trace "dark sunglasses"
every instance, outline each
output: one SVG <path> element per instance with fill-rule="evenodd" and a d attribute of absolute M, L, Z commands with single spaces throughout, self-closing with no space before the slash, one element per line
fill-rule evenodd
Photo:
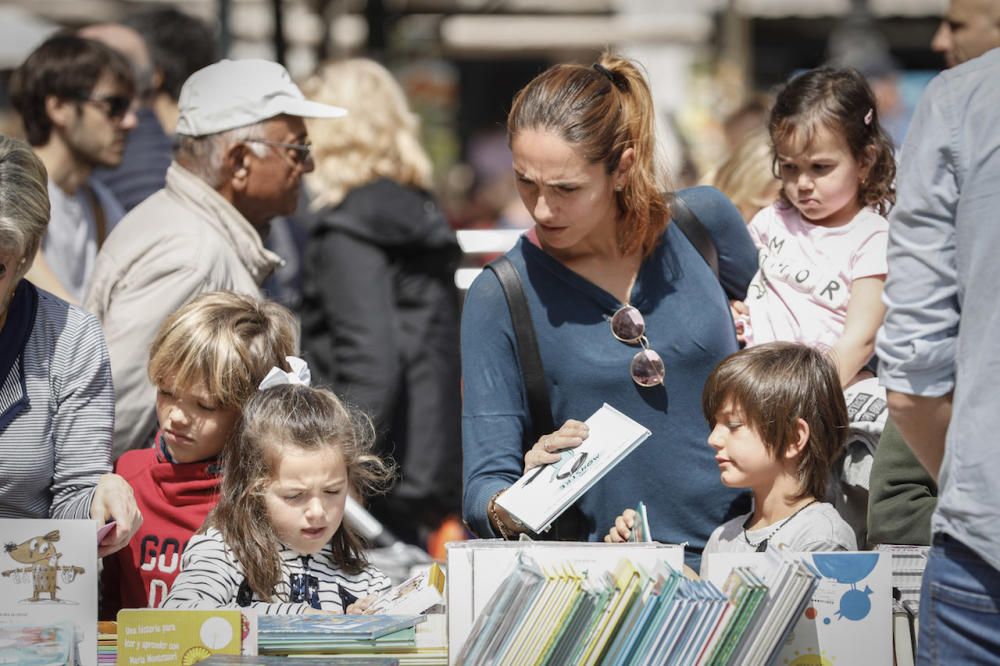
<path fill-rule="evenodd" d="M 111 95 L 99 97 L 82 97 L 77 101 L 93 104 L 99 106 L 110 120 L 120 120 L 125 117 L 132 107 L 133 101 L 132 97 L 121 95 Z"/>
<path fill-rule="evenodd" d="M 320 609 L 321 605 L 319 595 L 319 581 L 317 577 L 310 574 L 302 573 L 292 573 L 290 576 L 290 592 L 289 601 L 293 603 L 298 603 L 307 602 L 313 608 Z"/>
<path fill-rule="evenodd" d="M 312 146 L 310 143 L 298 144 L 280 142 L 262 139 L 247 139 L 246 142 L 251 143 L 257 143 L 277 148 L 293 151 L 293 155 L 292 159 L 298 164 L 305 164 L 311 157 Z"/>
<path fill-rule="evenodd" d="M 659 354 L 649 347 L 649 343 L 645 336 L 645 322 L 639 310 L 630 305 L 624 305 L 616 311 L 610 320 L 612 334 L 617 339 L 628 344 L 639 344 L 643 347 L 635 354 L 630 363 L 630 373 L 633 380 L 638 386 L 647 387 L 661 385 L 665 377 L 665 365 Z"/>

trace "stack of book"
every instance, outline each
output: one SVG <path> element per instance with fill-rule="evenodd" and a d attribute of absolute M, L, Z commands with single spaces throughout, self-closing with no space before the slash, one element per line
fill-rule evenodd
<path fill-rule="evenodd" d="M 347 657 L 337 656 L 315 657 L 316 656 L 298 658 L 292 657 L 264 656 L 229 655 L 213 655 L 197 663 L 203 666 L 400 666 L 399 659 L 384 657 Z"/>
<path fill-rule="evenodd" d="M 455 663 L 511 665 L 579 664 L 588 665 L 662 664 L 697 665 L 766 664 L 772 659 L 816 587 L 820 575 L 801 561 L 784 562 L 771 587 L 747 569 L 734 569 L 722 591 L 709 581 L 690 580 L 664 562 L 648 574 L 625 558 L 612 572 L 595 577 L 576 571 L 570 564 L 548 570 L 538 566 L 530 557 L 522 556 L 511 574 L 497 590 L 475 624 Z"/>
<path fill-rule="evenodd" d="M 116 622 L 110 621 L 99 621 L 98 626 L 97 640 L 98 642 L 98 664 L 109 664 L 113 666 L 117 663 L 117 627 Z"/>
<path fill-rule="evenodd" d="M 820 582 L 821 574 L 804 560 L 790 559 L 783 561 L 778 570 L 767 582 L 767 596 L 757 612 L 743 630 L 732 659 L 707 663 L 730 664 L 768 664 L 773 663 L 790 632 L 804 612 Z M 743 574 L 751 572 L 744 569 Z"/>
<path fill-rule="evenodd" d="M 278 654 L 285 655 L 333 653 L 374 654 L 397 650 L 412 650 L 416 648 L 416 625 L 425 620 L 425 616 L 359 615 L 339 615 L 307 614 L 262 616 L 258 617 L 258 649 L 261 654 Z"/>
<path fill-rule="evenodd" d="M 755 618 L 746 631 L 758 644 L 749 643 L 734 654 L 738 663 L 809 664 L 892 664 L 892 619 L 889 558 L 878 552 L 829 552 L 791 553 L 769 549 L 762 553 L 716 553 L 703 556 L 701 576 L 727 591 L 735 569 L 746 568 L 762 579 L 769 589 L 762 616 Z M 811 590 L 805 604 L 801 602 L 800 591 Z M 770 654 L 761 661 L 756 660 L 763 654 Z"/>

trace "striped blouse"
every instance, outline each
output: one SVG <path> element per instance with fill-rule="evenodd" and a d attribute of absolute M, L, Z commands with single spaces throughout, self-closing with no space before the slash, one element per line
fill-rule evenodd
<path fill-rule="evenodd" d="M 96 318 L 42 290 L 38 290 L 38 304 L 34 324 L 24 350 L 0 388 L 0 416 L 26 399 L 26 405 L 0 433 L 0 518 L 89 518 L 94 490 L 100 476 L 111 471 L 110 451 L 114 420 L 114 394 L 109 358 L 103 333 Z"/>
<path fill-rule="evenodd" d="M 160 608 L 189 609 L 209 609 L 238 606 L 237 595 L 245 577 L 242 568 L 216 528 L 209 528 L 205 534 L 196 534 L 190 540 L 182 556 L 181 571 Z M 292 603 L 288 601 L 290 588 L 289 582 L 291 574 L 309 574 L 318 578 L 320 606 L 324 611 L 343 612 L 342 591 L 358 598 L 390 588 L 390 581 L 381 571 L 370 565 L 358 574 L 349 574 L 342 571 L 333 559 L 332 547 L 328 543 L 322 551 L 306 558 L 282 545 L 280 552 L 282 563 L 282 578 L 275 590 L 275 597 L 278 601 L 262 600 L 254 593 L 250 606 L 265 614 L 302 614 L 311 607 L 307 602 Z"/>

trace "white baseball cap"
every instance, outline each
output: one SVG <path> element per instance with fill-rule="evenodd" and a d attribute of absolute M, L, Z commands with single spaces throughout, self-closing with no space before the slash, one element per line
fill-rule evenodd
<path fill-rule="evenodd" d="M 199 70 L 190 76 L 182 86 L 178 104 L 180 113 L 176 129 L 177 134 L 198 137 L 234 129 L 259 122 L 283 114 L 308 118 L 336 118 L 347 114 L 347 109 L 306 100 L 284 67 L 277 63 L 260 59 L 242 59 L 238 60 L 222 60 Z"/>

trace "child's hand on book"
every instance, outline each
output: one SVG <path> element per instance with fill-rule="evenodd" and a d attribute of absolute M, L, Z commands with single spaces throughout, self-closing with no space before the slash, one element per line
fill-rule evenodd
<path fill-rule="evenodd" d="M 589 427 L 584 423 L 570 418 L 555 432 L 541 437 L 525 455 L 525 463 L 524 472 L 537 467 L 557 462 L 560 458 L 560 452 L 566 449 L 576 448 L 582 444 L 589 434 Z"/>
<path fill-rule="evenodd" d="M 348 606 L 346 610 L 347 614 L 365 614 L 368 609 L 379 596 L 376 594 L 370 594 L 356 601 Z"/>
<path fill-rule="evenodd" d="M 626 509 L 622 514 L 617 517 L 614 524 L 604 538 L 604 541 L 608 543 L 621 543 L 628 542 L 630 533 L 636 521 L 637 515 L 635 509 Z"/>

